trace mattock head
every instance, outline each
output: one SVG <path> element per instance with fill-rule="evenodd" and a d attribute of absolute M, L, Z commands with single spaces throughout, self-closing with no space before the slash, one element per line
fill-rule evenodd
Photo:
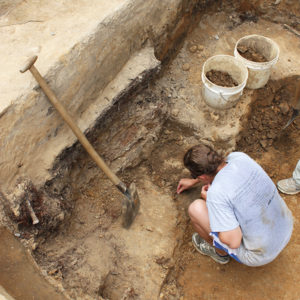
<path fill-rule="evenodd" d="M 135 183 L 132 182 L 126 192 L 125 195 L 123 203 L 122 211 L 123 215 L 123 227 L 128 228 L 129 228 L 136 216 L 139 210 L 140 204 L 140 200 L 137 191 Z"/>

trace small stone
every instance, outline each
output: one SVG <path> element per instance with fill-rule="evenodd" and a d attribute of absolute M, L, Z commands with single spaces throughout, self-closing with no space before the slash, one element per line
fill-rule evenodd
<path fill-rule="evenodd" d="M 210 115 L 211 119 L 214 119 L 212 120 L 217 121 L 219 119 L 219 115 L 217 113 L 213 112 L 211 112 Z"/>
<path fill-rule="evenodd" d="M 271 131 L 267 133 L 267 138 L 272 139 L 276 137 L 276 134 L 273 132 Z"/>
<path fill-rule="evenodd" d="M 63 221 L 65 217 L 65 216 L 64 212 L 61 212 L 57 217 L 57 218 L 59 221 Z"/>
<path fill-rule="evenodd" d="M 185 63 L 182 67 L 183 71 L 189 71 L 190 67 L 191 66 L 187 63 Z"/>
<path fill-rule="evenodd" d="M 35 242 L 31 244 L 31 248 L 33 251 L 36 250 L 37 246 L 37 242 L 36 244 Z"/>
<path fill-rule="evenodd" d="M 245 53 L 248 49 L 245 45 L 239 45 L 237 48 L 237 50 L 241 53 Z"/>
<path fill-rule="evenodd" d="M 178 116 L 179 112 L 179 110 L 178 109 L 174 109 L 173 108 L 172 113 L 174 116 Z"/>
<path fill-rule="evenodd" d="M 160 297 L 159 295 L 160 299 L 162 299 L 164 298 L 164 294 L 162 293 L 160 293 Z"/>
<path fill-rule="evenodd" d="M 289 112 L 290 108 L 287 102 L 283 102 L 279 104 L 280 111 L 284 114 L 287 114 Z"/>
<path fill-rule="evenodd" d="M 198 45 L 198 49 L 199 51 L 203 51 L 204 50 L 204 46 L 202 45 Z"/>
<path fill-rule="evenodd" d="M 115 275 L 115 276 L 120 274 L 117 272 L 111 271 L 113 272 L 110 272 L 111 275 Z"/>
<path fill-rule="evenodd" d="M 20 233 L 14 233 L 14 236 L 19 237 L 20 237 Z"/>
<path fill-rule="evenodd" d="M 58 272 L 58 269 L 56 268 L 51 270 L 48 272 L 48 276 L 49 274 L 50 276 L 53 275 Z"/>
<path fill-rule="evenodd" d="M 267 141 L 265 140 L 261 140 L 260 142 L 261 146 L 265 149 L 267 146 Z"/>
<path fill-rule="evenodd" d="M 191 53 L 195 53 L 197 50 L 197 46 L 194 45 L 189 48 L 189 49 Z"/>
<path fill-rule="evenodd" d="M 72 262 L 69 264 L 72 266 L 76 265 L 78 261 L 77 257 L 76 259 L 75 257 Z"/>

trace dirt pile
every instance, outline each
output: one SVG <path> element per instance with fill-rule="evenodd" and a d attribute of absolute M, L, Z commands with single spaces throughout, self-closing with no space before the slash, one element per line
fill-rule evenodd
<path fill-rule="evenodd" d="M 292 105 L 294 100 L 298 75 L 293 77 L 284 79 L 277 81 L 269 81 L 266 87 L 256 90 L 254 96 L 254 100 L 249 115 L 245 118 L 244 129 L 241 133 L 237 148 L 250 154 L 257 154 L 261 152 L 266 151 L 286 133 L 282 129 L 292 115 Z"/>
<path fill-rule="evenodd" d="M 210 71 L 206 73 L 206 77 L 212 82 L 217 85 L 225 87 L 233 87 L 238 85 L 238 83 L 226 72 L 219 71 L 215 70 L 210 70 Z"/>
<path fill-rule="evenodd" d="M 261 54 L 254 49 L 250 47 L 246 47 L 246 46 L 241 45 L 237 47 L 237 49 L 240 55 L 249 60 L 255 62 L 267 62 L 267 59 Z"/>

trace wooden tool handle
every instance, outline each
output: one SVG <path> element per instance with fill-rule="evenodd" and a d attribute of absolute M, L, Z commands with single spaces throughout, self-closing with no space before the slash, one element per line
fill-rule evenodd
<path fill-rule="evenodd" d="M 30 69 L 34 64 L 36 61 L 38 57 L 39 56 L 34 56 L 30 58 L 29 57 L 28 61 L 27 61 L 22 69 L 20 69 L 20 72 L 23 73 Z"/>
<path fill-rule="evenodd" d="M 29 70 L 37 81 L 44 92 L 52 104 L 56 109 L 64 120 L 69 126 L 80 142 L 99 167 L 100 167 L 110 180 L 122 191 L 126 187 L 120 180 L 109 168 L 103 160 L 98 154 L 82 132 L 79 128 L 75 123 L 61 103 L 59 101 L 37 69 L 35 68 L 34 63 L 37 59 L 37 55 L 29 60 L 25 66 L 19 72 L 24 72 Z"/>

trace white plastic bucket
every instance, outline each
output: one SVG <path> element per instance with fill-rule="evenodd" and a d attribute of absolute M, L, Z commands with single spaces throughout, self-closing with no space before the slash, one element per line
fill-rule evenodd
<path fill-rule="evenodd" d="M 202 77 L 203 87 L 202 91 L 205 102 L 210 106 L 214 108 L 221 109 L 229 108 L 233 106 L 240 98 L 242 94 L 247 81 L 248 75 L 248 71 L 244 64 L 233 56 L 227 55 L 217 55 L 209 58 L 204 64 L 202 70 Z M 234 87 L 226 87 L 217 85 L 213 83 L 206 77 L 206 73 L 211 70 L 226 72 L 239 84 Z"/>
<path fill-rule="evenodd" d="M 279 53 L 279 48 L 277 44 L 272 40 L 266 37 L 258 35 L 250 35 L 242 38 L 238 40 L 235 46 L 234 52 L 234 56 L 241 61 L 246 65 L 248 69 L 249 75 L 246 87 L 252 89 L 257 89 L 263 87 L 268 81 L 271 73 L 271 69 L 274 64 L 278 61 Z M 256 51 L 264 56 L 267 60 L 267 62 L 257 62 L 251 61 L 247 59 L 240 55 L 236 48 L 241 45 L 253 48 Z"/>

